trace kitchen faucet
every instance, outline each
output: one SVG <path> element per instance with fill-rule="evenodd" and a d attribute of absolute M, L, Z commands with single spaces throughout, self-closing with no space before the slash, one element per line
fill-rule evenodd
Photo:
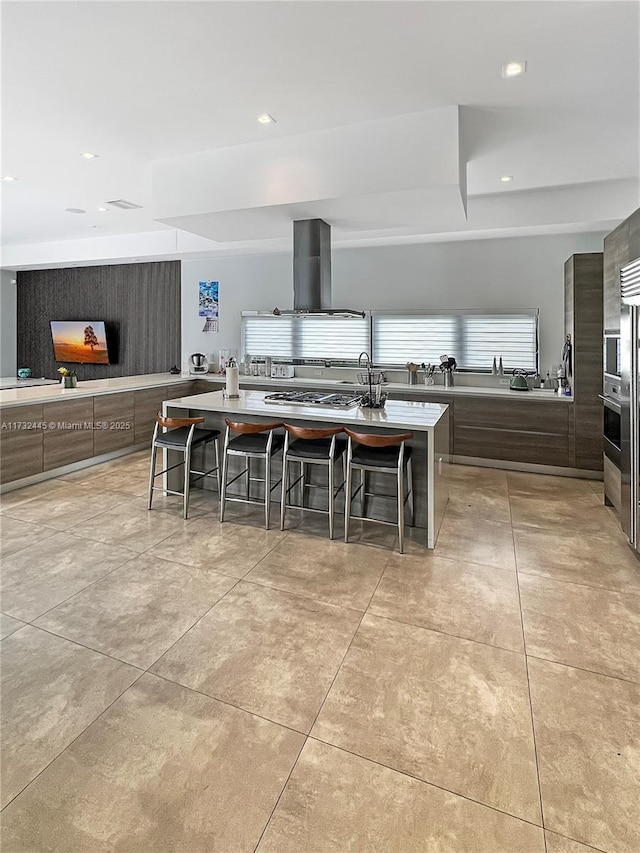
<path fill-rule="evenodd" d="M 366 362 L 366 366 L 369 371 L 372 366 L 370 355 L 365 351 L 360 353 L 358 360 L 358 366 L 362 368 L 362 359 L 364 355 Z"/>

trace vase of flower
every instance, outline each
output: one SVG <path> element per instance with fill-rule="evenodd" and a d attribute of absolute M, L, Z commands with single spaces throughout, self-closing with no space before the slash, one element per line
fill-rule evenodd
<path fill-rule="evenodd" d="M 76 372 L 63 367 L 59 367 L 58 371 L 61 375 L 61 381 L 63 388 L 77 388 L 77 376 Z"/>

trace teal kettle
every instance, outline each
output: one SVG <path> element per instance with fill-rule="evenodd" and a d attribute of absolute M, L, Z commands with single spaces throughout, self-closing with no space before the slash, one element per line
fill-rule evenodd
<path fill-rule="evenodd" d="M 527 371 L 523 369 L 514 369 L 510 385 L 510 390 L 523 391 L 529 391 L 529 386 L 527 380 Z"/>

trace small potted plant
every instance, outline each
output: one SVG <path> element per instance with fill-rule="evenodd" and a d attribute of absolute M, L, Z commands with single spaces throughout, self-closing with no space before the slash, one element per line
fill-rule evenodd
<path fill-rule="evenodd" d="M 62 384 L 64 388 L 73 388 L 77 387 L 77 375 L 75 371 L 62 367 L 58 368 L 58 372 L 62 377 Z"/>

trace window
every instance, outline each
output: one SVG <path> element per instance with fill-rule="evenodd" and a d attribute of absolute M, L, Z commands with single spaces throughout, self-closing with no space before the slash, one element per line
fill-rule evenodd
<path fill-rule="evenodd" d="M 453 309 L 440 311 L 374 312 L 361 316 L 310 314 L 285 314 L 276 316 L 265 312 L 242 312 L 242 354 L 299 362 L 311 361 L 329 361 L 340 364 L 355 364 L 362 350 L 371 353 L 373 364 L 382 367 L 404 367 L 408 361 L 439 364 L 441 355 L 455 356 L 459 368 L 471 371 L 490 371 L 494 357 L 502 357 L 505 370 L 522 368 L 533 371 L 538 369 L 538 310 L 497 313 Z"/>
<path fill-rule="evenodd" d="M 537 315 L 471 315 L 462 318 L 463 328 L 462 355 L 462 366 L 470 370 L 481 370 L 491 367 L 494 357 L 502 357 L 504 369 L 524 368 L 528 370 L 537 370 Z"/>
<path fill-rule="evenodd" d="M 249 354 L 259 357 L 270 356 L 278 359 L 320 361 L 331 361 L 343 363 L 356 362 L 362 351 L 370 351 L 370 317 L 314 314 L 291 315 L 285 314 L 278 316 L 256 312 L 242 312 L 242 350 L 244 355 Z"/>
<path fill-rule="evenodd" d="M 373 360 L 377 366 L 403 366 L 409 361 L 420 363 L 439 363 L 441 354 L 455 357 L 459 368 L 471 371 L 486 371 L 491 369 L 494 357 L 502 356 L 504 369 L 522 368 L 537 371 L 538 348 L 537 344 L 538 310 L 508 313 L 455 310 L 427 312 L 372 312 Z"/>
<path fill-rule="evenodd" d="M 454 355 L 457 348 L 457 322 L 455 317 L 423 314 L 389 315 L 374 313 L 372 317 L 373 345 L 372 361 L 379 366 L 404 366 L 408 361 L 440 364 L 440 355 Z"/>

